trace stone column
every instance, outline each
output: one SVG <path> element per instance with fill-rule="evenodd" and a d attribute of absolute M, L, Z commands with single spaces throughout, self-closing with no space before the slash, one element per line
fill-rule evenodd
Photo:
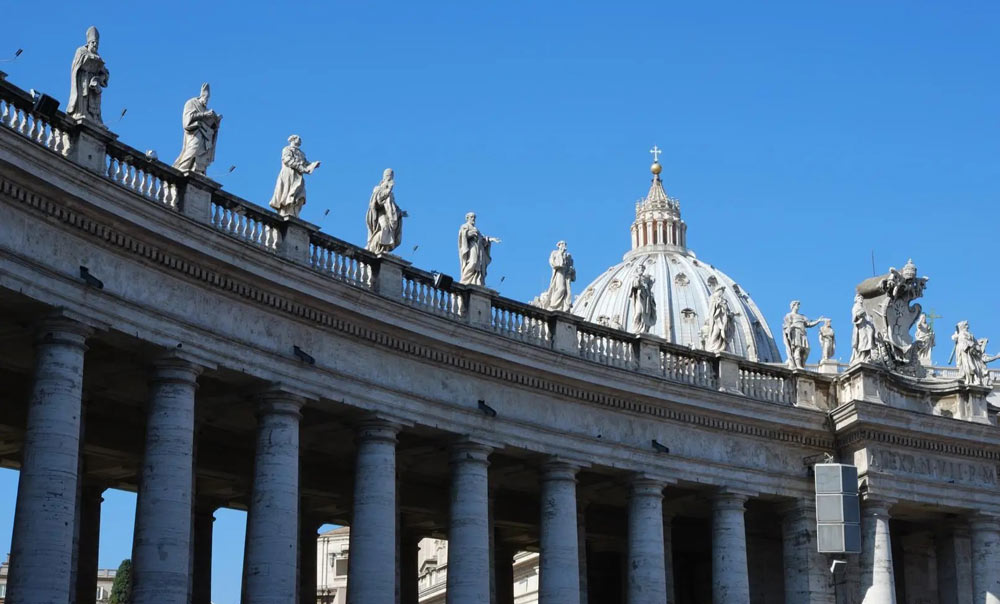
<path fill-rule="evenodd" d="M 192 363 L 172 355 L 156 359 L 151 382 L 147 418 L 145 448 L 136 501 L 135 529 L 132 552 L 133 578 L 133 603 L 138 604 L 187 604 L 189 598 L 192 542 L 194 417 L 196 381 L 201 369 Z"/>
<path fill-rule="evenodd" d="M 101 519 L 101 505 L 103 498 L 104 487 L 100 486 L 87 485 L 82 488 L 80 495 L 79 533 L 76 581 L 75 587 L 76 591 L 75 602 L 80 603 L 87 603 L 93 601 L 96 593 L 97 585 L 97 575 L 99 563 L 99 546 Z"/>
<path fill-rule="evenodd" d="M 539 604 L 580 604 L 579 556 L 576 495 L 576 474 L 579 468 L 572 464 L 556 460 L 545 463 L 541 469 L 541 500 Z"/>
<path fill-rule="evenodd" d="M 579 574 L 580 582 L 580 600 L 581 604 L 588 604 L 588 572 L 587 565 L 588 561 L 587 554 L 586 517 L 586 502 L 578 501 L 578 516 L 577 520 L 578 540 Z"/>
<path fill-rule="evenodd" d="M 316 604 L 317 598 L 317 564 L 318 530 L 322 523 L 314 517 L 306 515 L 304 510 L 300 517 L 299 560 L 299 604 Z"/>
<path fill-rule="evenodd" d="M 401 539 L 400 572 L 400 582 L 401 586 L 400 604 L 419 604 L 419 587 L 418 560 L 420 539 L 417 535 L 407 534 Z"/>
<path fill-rule="evenodd" d="M 994 516 L 978 515 L 971 519 L 970 525 L 972 552 L 972 567 L 974 604 L 1000 604 L 1000 519 Z"/>
<path fill-rule="evenodd" d="M 50 316 L 39 325 L 36 341 L 34 381 L 29 402 L 12 537 L 6 604 L 61 604 L 70 600 L 74 533 L 79 463 L 80 431 L 85 344 L 90 329 L 82 324 L 62 316 Z"/>
<path fill-rule="evenodd" d="M 862 551 L 859 558 L 860 572 L 860 594 L 863 604 L 896 604 L 889 523 L 889 502 L 868 498 L 862 503 Z"/>
<path fill-rule="evenodd" d="M 305 401 L 301 397 L 279 390 L 271 390 L 261 396 L 258 409 L 257 437 L 252 494 L 248 516 L 245 561 L 246 589 L 245 604 L 285 604 L 296 601 L 299 517 L 299 438 L 300 410 Z"/>
<path fill-rule="evenodd" d="M 517 551 L 515 547 L 497 540 L 495 543 L 495 551 L 494 555 L 495 565 L 496 597 L 495 604 L 514 604 L 514 596 L 513 585 L 514 581 L 513 564 L 513 559 Z"/>
<path fill-rule="evenodd" d="M 666 601 L 666 569 L 664 555 L 663 522 L 663 512 L 662 503 L 664 483 L 640 476 L 632 479 L 628 508 L 628 551 L 627 600 L 628 604 L 661 604 Z"/>
<path fill-rule="evenodd" d="M 490 554 L 488 484 L 488 457 L 492 448 L 474 442 L 462 441 L 453 445 L 451 455 L 451 489 L 448 545 L 447 604 L 490 604 Z"/>
<path fill-rule="evenodd" d="M 782 528 L 785 604 L 835 604 L 835 594 L 830 583 L 829 567 L 825 555 L 817 553 L 816 532 L 816 516 L 815 501 L 810 498 L 792 502 L 781 508 Z"/>
<path fill-rule="evenodd" d="M 938 587 L 938 598 L 940 602 L 973 602 L 972 588 L 971 553 L 970 533 L 968 525 L 951 522 L 938 524 L 939 531 L 935 536 L 936 548 Z"/>
<path fill-rule="evenodd" d="M 192 569 L 192 598 L 193 604 L 211 604 L 212 572 L 212 559 L 214 524 L 214 513 L 218 507 L 213 503 L 202 501 L 196 503 L 194 514 Z"/>
<path fill-rule="evenodd" d="M 348 604 L 395 604 L 396 533 L 396 437 L 400 429 L 398 425 L 380 419 L 372 419 L 361 423 L 357 429 L 357 456 L 355 478 L 354 505 L 350 536 L 350 562 L 348 566 Z"/>
<path fill-rule="evenodd" d="M 746 541 L 745 518 L 745 504 L 749 496 L 745 494 L 721 490 L 712 497 L 713 509 L 712 540 L 712 566 L 713 604 L 750 604 Z"/>

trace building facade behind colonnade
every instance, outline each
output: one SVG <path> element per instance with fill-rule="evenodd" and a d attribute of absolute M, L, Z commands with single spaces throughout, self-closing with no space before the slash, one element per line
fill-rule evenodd
<path fill-rule="evenodd" d="M 0 391 L 0 464 L 20 470 L 6 604 L 93 602 L 102 491 L 118 487 L 138 493 L 132 561 L 135 604 L 210 602 L 213 512 L 222 507 L 248 510 L 242 599 L 246 604 L 317 602 L 317 528 L 327 523 L 349 526 L 348 604 L 413 604 L 419 601 L 418 542 L 429 537 L 448 540 L 447 599 L 460 604 L 512 604 L 515 552 L 537 551 L 540 604 L 950 602 L 997 603 L 1000 596 L 1000 438 L 987 357 L 967 327 L 958 334 L 959 370 L 925 367 L 918 357 L 922 340 L 911 335 L 925 283 L 911 262 L 858 285 L 854 363 L 805 366 L 809 340 L 822 319 L 808 319 L 794 303 L 777 338 L 739 283 L 691 253 L 679 203 L 664 192 L 657 161 L 649 191 L 636 210 L 631 252 L 565 308 L 570 261 L 564 246 L 552 254 L 553 284 L 536 306 L 517 302 L 473 283 L 485 275 L 491 242 L 467 216 L 462 284 L 422 270 L 394 256 L 348 244 L 297 218 L 312 170 L 296 136 L 289 139 L 274 197 L 282 215 L 228 193 L 195 169 L 184 173 L 123 143 L 100 122 L 100 91 L 108 82 L 94 29 L 74 62 L 74 84 L 86 87 L 67 117 L 0 76 Z M 861 500 L 861 551 L 831 573 L 832 556 L 817 553 L 812 463 L 830 458 L 858 466 Z M 388 169 L 370 205 L 372 241 L 390 248 L 400 230 Z M 211 160 L 202 146 L 216 131 L 191 128 L 209 138 L 186 140 L 179 166 Z M 782 364 L 777 340 L 788 349 L 788 365 Z M 208 88 L 192 106 L 206 106 Z"/>

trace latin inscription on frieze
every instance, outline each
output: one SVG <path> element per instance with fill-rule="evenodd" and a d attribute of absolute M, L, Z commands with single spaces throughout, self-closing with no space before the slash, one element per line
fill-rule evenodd
<path fill-rule="evenodd" d="M 893 451 L 881 448 L 867 448 L 869 471 L 913 475 L 941 482 L 989 487 L 997 487 L 997 466 L 991 464 L 947 459 L 917 454 Z"/>

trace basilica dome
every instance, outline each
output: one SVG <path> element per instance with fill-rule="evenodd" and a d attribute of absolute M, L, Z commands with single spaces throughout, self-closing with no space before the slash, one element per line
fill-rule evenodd
<path fill-rule="evenodd" d="M 781 363 L 781 358 L 770 330 L 762 314 L 744 289 L 731 278 L 713 265 L 697 258 L 686 246 L 686 225 L 681 218 L 679 201 L 667 195 L 660 180 L 661 165 L 656 161 L 651 168 L 653 176 L 648 195 L 636 204 L 636 217 L 631 229 L 632 249 L 625 254 L 622 262 L 609 268 L 588 286 L 574 301 L 572 312 L 589 321 L 615 328 L 634 332 L 630 289 L 641 267 L 654 280 L 652 290 L 656 308 L 656 321 L 650 333 L 674 343 L 695 348 L 702 348 L 701 330 L 709 313 L 709 298 L 719 285 L 725 287 L 723 294 L 733 313 L 733 335 L 727 346 L 728 352 L 756 361 Z"/>

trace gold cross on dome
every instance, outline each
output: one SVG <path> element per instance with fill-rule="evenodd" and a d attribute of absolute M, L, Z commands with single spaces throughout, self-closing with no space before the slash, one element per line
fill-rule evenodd
<path fill-rule="evenodd" d="M 658 159 L 659 155 L 663 152 L 655 145 L 654 146 L 649 152 L 654 155 L 654 162 L 658 164 Z"/>

